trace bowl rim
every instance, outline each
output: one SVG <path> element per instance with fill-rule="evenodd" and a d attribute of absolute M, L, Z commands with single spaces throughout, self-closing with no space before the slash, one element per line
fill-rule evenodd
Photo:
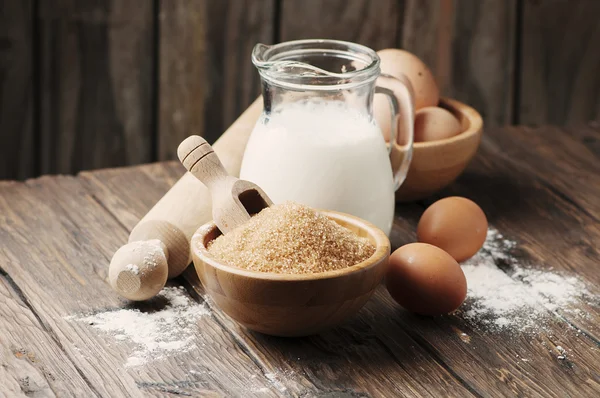
<path fill-rule="evenodd" d="M 253 271 L 223 263 L 211 256 L 204 244 L 203 245 L 204 238 L 207 234 L 217 228 L 215 223 L 211 221 L 199 227 L 192 237 L 190 246 L 193 254 L 203 261 L 208 263 L 213 267 L 228 273 L 250 278 L 263 280 L 289 282 L 300 281 L 308 281 L 326 279 L 332 279 L 360 272 L 378 265 L 390 254 L 390 241 L 386 234 L 380 229 L 371 223 L 358 217 L 345 213 L 329 210 L 316 209 L 316 211 L 325 215 L 330 218 L 339 220 L 359 226 L 367 230 L 368 234 L 373 237 L 376 243 L 375 251 L 370 257 L 363 261 L 352 266 L 340 269 L 315 273 L 295 274 Z"/>
<path fill-rule="evenodd" d="M 479 134 L 482 132 L 483 122 L 481 115 L 472 107 L 457 100 L 445 97 L 441 97 L 439 101 L 438 106 L 445 109 L 449 108 L 464 115 L 469 120 L 469 125 L 467 129 L 456 135 L 451 137 L 439 140 L 424 142 L 413 142 L 413 148 L 428 148 L 452 143 L 463 140 L 469 139 L 471 136 Z"/>

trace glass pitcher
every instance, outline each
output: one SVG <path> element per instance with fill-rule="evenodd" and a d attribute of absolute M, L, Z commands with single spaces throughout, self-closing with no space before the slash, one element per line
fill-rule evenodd
<path fill-rule="evenodd" d="M 252 61 L 260 72 L 264 109 L 251 134 L 242 161 L 240 178 L 254 182 L 262 188 L 276 204 L 290 199 L 319 209 L 334 210 L 354 215 L 371 222 L 389 235 L 394 216 L 395 192 L 406 176 L 412 153 L 414 109 L 412 87 L 407 79 L 401 80 L 380 73 L 380 59 L 373 49 L 354 43 L 331 40 L 302 40 L 281 43 L 273 46 L 257 44 L 253 50 Z M 389 149 L 373 116 L 373 98 L 375 93 L 381 93 L 389 97 L 392 110 L 392 128 Z"/>

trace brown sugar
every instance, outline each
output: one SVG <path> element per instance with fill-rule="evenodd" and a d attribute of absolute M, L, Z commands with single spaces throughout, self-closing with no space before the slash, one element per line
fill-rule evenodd
<path fill-rule="evenodd" d="M 375 247 L 369 240 L 358 236 L 353 232 L 309 207 L 291 202 L 286 202 L 263 210 L 244 224 L 224 235 L 217 237 L 208 247 L 209 253 L 217 259 L 231 265 L 255 271 L 296 274 L 315 273 L 350 267 L 367 259 L 375 252 Z"/>

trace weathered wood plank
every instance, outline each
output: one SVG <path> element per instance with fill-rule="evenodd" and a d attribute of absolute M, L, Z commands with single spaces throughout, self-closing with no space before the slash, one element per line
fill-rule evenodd
<path fill-rule="evenodd" d="M 490 333 L 464 321 L 459 314 L 437 318 L 419 317 L 408 313 L 393 304 L 388 295 L 380 291 L 377 297 L 381 300 L 378 309 L 377 315 L 374 319 L 373 328 L 385 327 L 392 331 L 398 328 L 406 331 L 424 347 L 429 347 L 434 357 L 475 388 L 481 396 L 528 396 L 537 397 L 596 396 L 600 390 L 597 348 L 582 335 L 577 336 L 575 331 L 565 322 L 557 321 L 546 325 L 547 332 L 534 335 L 514 333 Z M 560 352 L 558 346 L 568 349 L 568 361 L 557 359 Z"/>
<path fill-rule="evenodd" d="M 23 300 L 18 289 L 7 274 L 0 267 L 0 381 L 0 396 L 11 397 L 20 396 L 61 397 L 94 396 L 95 392 L 80 375 L 74 365 L 59 345 L 54 341 L 52 336 Z"/>
<path fill-rule="evenodd" d="M 561 125 L 579 123 L 600 119 L 600 52 L 597 47 L 600 42 L 600 1 L 584 1 L 552 0 L 545 1 L 525 0 L 523 8 L 523 26 L 521 55 L 522 61 L 520 75 L 521 93 L 518 122 L 522 124 L 552 124 Z"/>
<path fill-rule="evenodd" d="M 600 222 L 600 184 L 591 183 L 600 173 L 600 166 L 597 155 L 590 151 L 586 145 L 573 139 L 571 132 L 555 127 L 543 127 L 544 134 L 540 134 L 540 130 L 522 127 L 513 127 L 502 130 L 504 134 L 494 134 L 493 150 L 505 160 L 514 163 L 521 170 L 526 170 L 532 174 L 539 180 L 550 186 L 554 187 L 578 206 L 580 212 L 589 214 L 595 222 Z M 600 139 L 600 134 L 587 135 L 593 138 Z"/>
<path fill-rule="evenodd" d="M 600 238 L 598 222 L 577 204 L 584 201 L 592 186 L 598 186 L 598 173 L 588 167 L 589 157 L 585 156 L 562 159 L 564 146 L 572 148 L 578 144 L 558 129 L 547 128 L 535 130 L 512 128 L 488 131 L 476 160 L 453 186 L 436 196 L 460 195 L 472 198 L 484 209 L 491 224 L 498 228 L 504 236 L 517 240 L 521 251 L 519 261 L 537 268 L 568 272 L 585 279 L 593 294 L 598 294 L 596 288 L 600 282 L 596 267 L 600 261 L 600 252 L 595 244 Z M 561 310 L 548 315 L 552 325 L 546 325 L 546 331 L 536 335 L 507 335 L 491 341 L 479 331 L 451 316 L 437 322 L 446 332 L 441 334 L 437 327 L 433 329 L 426 319 L 414 317 L 408 319 L 396 318 L 408 327 L 412 327 L 426 343 L 438 348 L 443 361 L 471 381 L 470 366 L 480 366 L 498 370 L 498 376 L 506 382 L 513 394 L 552 396 L 578 395 L 598 395 L 600 388 L 600 359 L 597 347 L 600 335 L 600 313 L 597 302 L 588 304 L 582 302 L 574 307 L 581 309 L 585 315 L 576 317 Z M 455 347 L 453 340 L 444 340 L 444 335 L 467 333 L 469 345 L 479 354 L 470 361 L 456 360 L 459 347 Z M 558 345 L 571 349 L 569 363 L 562 363 L 556 359 Z M 551 150 L 536 147 L 535 143 L 547 136 L 553 144 Z M 534 370 L 517 359 L 516 354 L 533 362 Z M 513 377 L 526 371 L 532 383 Z M 550 167 L 556 164 L 566 165 L 561 169 Z M 407 222 L 413 224 L 418 220 L 418 216 Z M 405 239 L 415 238 L 412 231 Z M 573 189 L 562 192 L 567 185 Z M 574 170 L 579 170 L 579 174 L 572 175 Z M 481 358 L 485 358 L 485 362 L 477 363 Z"/>
<path fill-rule="evenodd" d="M 243 395 L 280 396 L 263 370 L 211 316 L 202 316 L 197 320 L 198 332 L 193 334 L 190 349 L 137 367 L 123 367 L 132 350 L 131 343 L 98 332 L 85 323 L 66 319 L 71 316 L 122 309 L 128 304 L 117 297 L 106 282 L 107 266 L 112 254 L 120 244 L 126 240 L 127 232 L 87 191 L 75 177 L 47 177 L 29 181 L 25 184 L 15 183 L 0 184 L 0 213 L 5 221 L 0 229 L 0 239 L 3 244 L 2 254 L 3 268 L 20 290 L 39 320 L 62 348 L 64 354 L 86 379 L 94 394 L 107 397 L 156 395 L 161 396 L 166 392 L 195 396 L 200 395 L 239 396 Z M 62 376 L 57 372 L 54 376 L 69 379 L 70 375 Z"/>
<path fill-rule="evenodd" d="M 284 385 L 296 380 L 314 385 L 311 390 L 313 395 L 342 394 L 377 397 L 384 396 L 420 397 L 455 396 L 478 396 L 475 389 L 436 360 L 402 329 L 379 328 L 374 320 L 378 316 L 372 312 L 382 305 L 380 300 L 370 300 L 367 305 L 359 314 L 344 325 L 312 337 L 293 339 L 278 338 L 248 331 L 223 313 L 207 298 L 215 315 L 221 319 L 222 323 L 262 360 L 268 363 L 274 371 L 274 378 Z M 194 270 L 190 268 L 185 272 L 185 278 L 200 295 L 205 295 L 204 290 Z"/>
<path fill-rule="evenodd" d="M 485 126 L 498 126 L 512 123 L 512 114 L 514 90 L 514 69 L 516 45 L 516 0 L 503 1 L 487 0 L 452 0 L 430 1 L 406 0 L 401 47 L 418 55 L 433 70 L 443 95 L 458 99 L 476 108 L 483 115 Z"/>
<path fill-rule="evenodd" d="M 251 51 L 256 43 L 271 43 L 273 39 L 274 0 L 222 0 L 218 1 L 200 0 L 205 4 L 208 26 L 206 27 L 205 40 L 207 75 L 203 77 L 205 105 L 203 109 L 205 120 L 203 136 L 210 142 L 215 141 L 256 98 L 260 93 L 260 82 L 258 73 L 251 62 Z"/>
<path fill-rule="evenodd" d="M 600 392 L 600 363 L 598 355 L 598 307 L 584 309 L 591 315 L 584 320 L 584 333 L 576 334 L 580 319 L 570 320 L 567 315 L 551 318 L 544 331 L 536 335 L 494 334 L 464 321 L 460 313 L 440 318 L 417 317 L 399 309 L 382 288 L 359 315 L 338 329 L 306 339 L 278 339 L 247 332 L 215 309 L 208 325 L 201 324 L 202 336 L 196 337 L 217 349 L 214 357 L 203 350 L 190 358 L 222 363 L 224 354 L 238 350 L 248 356 L 239 360 L 255 364 L 266 391 L 284 395 L 350 394 L 359 395 L 461 395 L 593 396 Z M 129 229 L 184 171 L 176 162 L 118 170 L 84 173 L 78 178 L 45 178 L 27 183 L 0 183 L 0 214 L 8 220 L 0 231 L 9 248 L 21 247 L 19 261 L 9 260 L 7 269 L 41 318 L 56 334 L 70 359 L 87 372 L 85 354 L 75 355 L 69 346 L 85 340 L 84 349 L 108 353 L 116 363 L 122 363 L 123 347 L 109 348 L 110 339 L 88 335 L 90 330 L 60 323 L 61 315 L 89 308 L 119 308 L 120 304 L 104 282 L 108 257 L 127 233 L 107 212 Z M 447 193 L 470 196 L 483 206 L 492 224 L 510 238 L 518 240 L 523 252 L 521 260 L 579 274 L 594 286 L 600 282 L 595 269 L 600 257 L 594 242 L 600 238 L 598 223 L 593 220 L 595 210 L 580 198 L 594 192 L 598 175 L 593 153 L 581 142 L 556 129 L 505 129 L 488 131 L 478 157 L 465 175 Z M 223 388 L 219 381 L 202 379 L 191 388 L 181 367 L 187 360 L 177 356 L 167 368 L 157 364 L 127 372 L 143 392 L 158 395 L 169 390 L 200 394 L 214 391 L 236 395 L 239 390 Z M 392 238 L 394 247 L 414 239 L 414 228 L 423 207 L 415 205 L 401 205 Z M 199 301 L 205 295 L 191 268 L 184 274 Z M 47 230 L 51 234 L 30 244 L 31 228 L 37 232 Z M 569 349 L 567 360 L 557 360 L 558 345 Z M 56 292 L 56 286 L 63 286 L 67 280 L 66 293 Z M 224 364 L 223 368 L 239 367 L 237 361 Z M 222 350 L 228 340 L 234 347 Z M 92 386 L 99 378 L 92 372 Z M 213 341 L 217 333 L 226 336 Z M 2 254 L 13 260 L 15 254 Z M 547 145 L 539 141 L 548 136 Z M 592 129 L 585 135 L 595 137 Z"/>
<path fill-rule="evenodd" d="M 32 15 L 33 11 L 33 0 L 0 0 L 0 140 L 2 144 L 0 148 L 0 179 L 21 179 L 32 176 L 37 172 L 33 136 L 34 78 L 34 68 L 33 51 L 34 45 Z"/>
<path fill-rule="evenodd" d="M 371 396 L 429 396 L 439 394 L 470 395 L 461 382 L 434 360 L 402 330 L 394 330 L 394 345 L 380 344 L 376 332 L 365 325 L 372 316 L 368 313 L 361 316 L 357 326 L 350 326 L 332 331 L 322 336 L 297 340 L 272 338 L 247 331 L 239 326 L 207 299 L 213 314 L 239 344 L 256 357 L 286 392 L 293 393 L 303 391 L 310 396 L 321 394 L 367 394 Z M 95 197 L 118 219 L 127 220 L 127 228 L 132 228 L 136 221 L 130 217 L 133 211 L 140 218 L 161 195 L 152 185 L 162 184 L 164 192 L 184 170 L 179 164 L 169 163 L 125 169 L 107 170 L 85 173 L 80 176 Z M 183 275 L 200 297 L 206 299 L 204 291 L 192 267 Z M 125 184 L 137 180 L 140 189 L 144 185 L 152 188 L 143 190 L 148 194 L 140 196 L 138 186 L 125 189 Z M 151 180 L 158 175 L 170 175 L 165 182 Z M 157 195 L 151 202 L 150 195 Z M 341 373 L 335 369 L 345 369 Z M 403 363 L 409 361 L 410 366 Z"/>
<path fill-rule="evenodd" d="M 205 1 L 190 0 L 178 1 L 160 0 L 159 5 L 159 91 L 158 160 L 177 159 L 176 151 L 180 142 L 191 134 L 205 135 L 205 103 L 210 99 L 205 94 L 208 77 L 207 69 L 211 56 L 207 53 L 206 26 L 210 23 Z"/>
<path fill-rule="evenodd" d="M 121 366 L 115 358 L 99 354 L 106 349 L 96 338 L 85 332 L 84 326 L 68 322 L 63 318 L 77 312 L 95 308 L 93 302 L 117 306 L 119 301 L 109 294 L 104 282 L 96 273 L 97 261 L 107 261 L 105 256 L 98 257 L 97 251 L 111 244 L 111 235 L 97 240 L 90 234 L 80 234 L 80 227 L 73 223 L 70 213 L 77 217 L 78 213 L 65 209 L 74 201 L 85 208 L 85 202 L 94 203 L 89 199 L 77 200 L 79 190 L 71 177 L 53 185 L 51 178 L 43 178 L 24 184 L 17 184 L 1 190 L 0 199 L 0 209 L 7 221 L 0 230 L 3 246 L 3 257 L 7 260 L 3 267 L 15 283 L 47 329 L 53 331 L 68 358 L 82 371 L 96 394 L 122 396 L 129 395 L 140 396 L 134 380 L 125 373 L 119 370 Z M 97 227 L 108 224 L 113 236 L 119 236 L 119 229 L 109 220 L 96 219 Z M 62 204 L 51 200 L 58 193 L 69 191 L 69 200 Z M 78 349 L 83 349 L 91 359 L 83 358 Z"/>
<path fill-rule="evenodd" d="M 390 0 L 371 1 L 367 0 L 306 0 L 301 2 L 295 1 L 281 1 L 280 36 L 281 41 L 316 38 L 336 39 L 356 42 L 370 47 L 376 50 L 395 46 L 397 40 L 400 17 L 402 12 L 401 5 L 398 1 Z"/>
<path fill-rule="evenodd" d="M 600 196 L 599 169 L 596 157 L 581 144 L 557 128 L 532 129 L 515 127 L 502 129 L 483 141 L 482 147 L 471 172 L 465 174 L 449 192 L 468 196 L 480 204 L 494 224 L 502 229 L 503 233 L 520 241 L 530 261 L 545 268 L 565 271 L 584 278 L 591 287 L 600 286 L 600 274 L 596 271 L 600 260 L 600 251 L 597 244 L 600 239 L 600 208 L 596 199 Z M 597 302 L 592 305 L 581 304 L 581 308 L 586 317 L 575 317 L 561 313 L 566 320 L 577 328 L 585 329 L 593 341 L 600 342 L 600 309 Z M 493 194 L 502 191 L 503 195 Z"/>
<path fill-rule="evenodd" d="M 482 115 L 486 126 L 500 126 L 512 124 L 515 83 L 514 77 L 515 67 L 517 16 L 516 0 L 501 1 L 491 0 L 458 0 L 456 4 L 451 53 L 452 72 L 446 86 L 441 88 L 443 92 L 476 108 Z"/>
<path fill-rule="evenodd" d="M 397 391 L 392 380 L 404 380 L 404 371 L 412 376 L 413 370 L 437 364 L 449 370 L 457 381 L 467 388 L 460 395 L 471 393 L 475 395 L 508 395 L 555 396 L 564 390 L 572 394 L 594 394 L 598 386 L 592 382 L 582 387 L 582 383 L 589 379 L 593 380 L 599 374 L 597 352 L 586 336 L 577 337 L 574 329 L 561 319 L 552 321 L 545 331 L 533 337 L 528 335 L 514 336 L 493 334 L 479 329 L 461 318 L 460 314 L 441 318 L 416 317 L 398 308 L 384 290 L 380 290 L 359 315 L 344 326 L 319 336 L 295 340 L 273 338 L 245 331 L 214 307 L 214 314 L 236 339 L 272 370 L 274 377 L 284 385 L 293 379 L 311 391 L 361 392 L 375 396 L 389 394 L 427 394 L 419 388 L 410 387 Z M 148 197 L 135 194 L 139 189 L 122 189 L 125 183 L 136 179 L 136 171 L 141 170 L 147 175 L 146 182 L 139 185 L 164 184 L 164 190 L 180 176 L 183 170 L 177 163 L 127 169 L 98 171 L 81 175 L 93 184 L 92 191 L 117 218 L 129 218 L 132 211 L 140 216 L 155 202 Z M 414 229 L 422 208 L 417 205 L 403 205 L 399 210 L 397 222 L 392 235 L 394 247 L 414 240 Z M 576 366 L 575 372 L 556 359 L 556 348 L 559 344 L 570 349 L 570 366 Z M 202 298 L 204 292 L 193 271 L 190 267 L 184 277 Z M 438 376 L 439 387 L 428 386 L 429 392 L 435 394 L 434 388 L 439 388 L 447 394 L 453 388 L 448 379 Z M 517 359 L 516 354 L 535 362 L 530 364 Z M 347 377 L 331 369 L 344 369 Z M 423 357 L 420 350 L 425 350 L 428 355 Z M 470 338 L 467 344 L 462 333 Z M 166 177 L 168 184 L 159 182 Z M 157 191 L 152 187 L 152 196 Z"/>
<path fill-rule="evenodd" d="M 593 154 L 596 158 L 600 158 L 600 122 L 592 122 L 586 125 L 579 125 L 569 126 L 564 129 L 570 137 L 572 137 L 579 142 L 586 148 L 588 152 Z"/>
<path fill-rule="evenodd" d="M 152 158 L 152 145 L 153 55 L 153 13 L 152 1 L 102 0 L 80 2 L 65 0 L 56 1 L 40 0 L 39 20 L 41 63 L 41 123 L 42 173 L 70 173 L 84 169 L 149 162 Z"/>
<path fill-rule="evenodd" d="M 0 397 L 22 397 L 33 396 L 45 398 L 48 397 L 56 397 L 45 378 L 25 360 L 16 358 L 11 351 L 0 345 L 0 380 L 3 382 L 0 385 Z M 22 355 L 18 351 L 16 355 Z"/>

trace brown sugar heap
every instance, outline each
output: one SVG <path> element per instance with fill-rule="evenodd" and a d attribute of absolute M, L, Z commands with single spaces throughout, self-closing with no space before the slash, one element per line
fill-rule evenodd
<path fill-rule="evenodd" d="M 255 271 L 296 274 L 315 273 L 345 268 L 359 263 L 370 257 L 375 251 L 374 245 L 367 239 L 358 236 L 353 232 L 325 216 L 316 212 L 309 207 L 291 202 L 286 202 L 263 210 L 244 224 L 224 235 L 218 237 L 208 247 L 209 253 L 217 259 L 231 265 Z"/>

